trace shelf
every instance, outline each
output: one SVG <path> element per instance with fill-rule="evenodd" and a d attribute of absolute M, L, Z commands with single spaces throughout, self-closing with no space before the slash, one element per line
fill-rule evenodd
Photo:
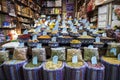
<path fill-rule="evenodd" d="M 20 4 L 24 6 L 29 7 L 28 5 L 23 3 L 20 1 L 16 0 L 19 5 L 20 5 Z"/>
<path fill-rule="evenodd" d="M 17 17 L 12 15 L 11 15 L 7 12 L 0 11 L 1 15 L 2 14 L 8 15 L 12 17 Z"/>
<path fill-rule="evenodd" d="M 17 14 L 18 16 L 23 17 L 29 19 L 33 19 L 29 17 L 23 15 Z"/>
<path fill-rule="evenodd" d="M 61 15 L 63 14 L 47 14 L 45 15 L 54 16 Z"/>
<path fill-rule="evenodd" d="M 103 3 L 96 6 L 101 6 L 112 2 L 116 0 L 108 0 Z"/>
<path fill-rule="evenodd" d="M 54 6 L 52 7 L 41 7 L 44 8 L 62 8 L 62 6 Z"/>
<path fill-rule="evenodd" d="M 1 27 L 0 29 L 3 29 L 7 30 L 11 29 L 15 29 L 16 27 L 11 28 L 7 27 Z"/>
<path fill-rule="evenodd" d="M 30 22 L 28 22 L 18 21 L 21 23 L 30 24 Z"/>

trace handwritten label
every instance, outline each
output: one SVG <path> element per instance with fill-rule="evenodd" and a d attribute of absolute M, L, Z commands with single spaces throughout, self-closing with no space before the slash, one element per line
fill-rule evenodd
<path fill-rule="evenodd" d="M 120 52 L 118 55 L 118 60 L 120 60 Z"/>
<path fill-rule="evenodd" d="M 87 32 L 83 32 L 83 36 L 87 36 Z"/>
<path fill-rule="evenodd" d="M 96 37 L 95 40 L 96 43 L 99 43 L 100 41 L 100 37 Z"/>
<path fill-rule="evenodd" d="M 53 61 L 54 64 L 57 64 L 58 62 L 58 56 L 54 56 L 52 61 Z"/>
<path fill-rule="evenodd" d="M 83 30 L 83 27 L 81 26 L 80 25 L 79 30 Z"/>
<path fill-rule="evenodd" d="M 116 56 L 117 55 L 117 51 L 116 48 L 112 48 L 110 51 L 110 53 L 112 53 Z"/>
<path fill-rule="evenodd" d="M 33 35 L 32 38 L 32 40 L 37 40 L 37 35 Z"/>
<path fill-rule="evenodd" d="M 97 60 L 96 56 L 95 56 L 91 58 L 91 63 L 93 64 L 97 64 Z"/>
<path fill-rule="evenodd" d="M 102 37 L 107 37 L 107 35 L 108 34 L 104 33 L 103 32 Z"/>
<path fill-rule="evenodd" d="M 44 30 L 43 35 L 47 35 L 47 31 L 46 33 Z"/>
<path fill-rule="evenodd" d="M 93 45 L 89 45 L 88 48 L 93 49 L 94 48 Z"/>
<path fill-rule="evenodd" d="M 19 47 L 24 47 L 24 42 L 21 42 L 19 45 Z"/>
<path fill-rule="evenodd" d="M 38 45 L 37 43 L 37 48 L 42 48 L 42 44 L 40 42 Z"/>
<path fill-rule="evenodd" d="M 54 42 L 56 42 L 56 37 L 53 37 L 52 40 Z"/>
<path fill-rule="evenodd" d="M 16 60 L 13 60 L 9 63 L 11 64 L 15 64 Z"/>
<path fill-rule="evenodd" d="M 23 34 L 28 34 L 28 30 L 24 30 Z"/>
<path fill-rule="evenodd" d="M 78 62 L 78 58 L 77 55 L 74 55 L 72 58 L 72 63 L 77 63 Z"/>
<path fill-rule="evenodd" d="M 32 62 L 34 65 L 38 64 L 38 57 L 36 56 L 34 56 L 32 60 Z"/>

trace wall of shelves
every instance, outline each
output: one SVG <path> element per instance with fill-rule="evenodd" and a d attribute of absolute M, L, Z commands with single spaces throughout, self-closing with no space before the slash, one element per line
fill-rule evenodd
<path fill-rule="evenodd" d="M 15 31 L 19 34 L 21 34 L 22 29 L 30 28 L 31 22 L 32 24 L 35 16 L 35 12 L 36 13 L 40 14 L 41 8 L 41 4 L 40 0 L 0 0 L 0 31 L 3 33 L 0 33 L 0 37 L 2 35 L 3 38 L 3 34 L 5 38 L 8 33 L 9 35 L 9 32 L 14 30 Z M 0 39 L 0 45 L 2 41 Z"/>
<path fill-rule="evenodd" d="M 44 14 L 48 16 L 52 16 L 56 17 L 57 15 L 61 15 L 62 17 L 62 2 L 64 1 L 60 0 L 44 0 L 43 4 L 42 5 L 42 12 L 41 10 L 42 14 Z"/>

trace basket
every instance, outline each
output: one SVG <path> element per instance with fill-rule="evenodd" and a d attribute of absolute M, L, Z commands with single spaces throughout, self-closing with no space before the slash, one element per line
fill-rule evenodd
<path fill-rule="evenodd" d="M 77 38 L 82 42 L 80 43 L 87 44 L 92 44 L 93 43 L 95 39 L 93 38 L 89 39 L 91 38 Z"/>
<path fill-rule="evenodd" d="M 49 38 L 47 39 L 39 39 L 39 42 L 44 44 L 48 44 L 51 39 Z"/>
<path fill-rule="evenodd" d="M 26 62 L 23 66 L 23 68 L 24 76 L 25 80 L 43 80 L 42 72 L 42 68 L 43 64 L 42 63 L 39 67 L 31 68 L 27 68 L 25 67 L 27 63 Z M 30 76 L 30 74 L 31 74 L 31 75 Z"/>
<path fill-rule="evenodd" d="M 120 64 L 111 64 L 107 62 L 102 59 L 101 58 L 101 62 L 104 64 L 105 68 L 105 80 L 120 80 Z"/>
<path fill-rule="evenodd" d="M 44 79 L 42 80 L 64 80 L 64 62 L 62 66 L 62 67 L 58 69 L 54 70 L 49 70 L 45 68 L 45 65 L 43 65 L 43 73 Z"/>
<path fill-rule="evenodd" d="M 78 68 L 73 68 L 69 66 L 66 64 L 65 67 L 66 65 L 65 70 L 66 70 L 65 73 L 65 80 L 85 80 L 86 69 L 86 65 L 85 64 L 82 66 Z"/>
<path fill-rule="evenodd" d="M 81 47 L 81 43 L 72 43 L 69 45 L 73 48 L 80 48 Z"/>
<path fill-rule="evenodd" d="M 15 64 L 9 64 L 5 62 L 3 67 L 5 72 L 6 79 L 9 80 L 24 80 L 23 74 L 23 70 L 22 66 L 26 63 L 26 60 L 22 61 L 21 61 Z"/>
<path fill-rule="evenodd" d="M 0 80 L 6 80 L 5 74 L 3 68 L 3 64 L 1 64 L 0 67 Z"/>
<path fill-rule="evenodd" d="M 101 68 L 97 68 L 88 66 L 88 64 L 86 64 L 87 66 L 86 76 L 86 80 L 104 80 L 105 68 L 103 64 L 102 63 L 102 67 Z M 105 80 L 106 80 L 106 79 L 105 78 Z"/>
<path fill-rule="evenodd" d="M 115 41 L 115 39 L 113 38 L 106 38 L 102 37 L 101 36 L 100 41 L 104 43 L 109 43 Z"/>
<path fill-rule="evenodd" d="M 66 38 L 58 37 L 57 39 L 58 43 L 65 44 L 67 44 L 71 42 L 72 38 Z"/>
<path fill-rule="evenodd" d="M 48 46 L 49 44 L 49 46 L 55 48 L 53 47 L 58 47 L 59 45 L 59 43 L 57 42 L 49 42 Z"/>

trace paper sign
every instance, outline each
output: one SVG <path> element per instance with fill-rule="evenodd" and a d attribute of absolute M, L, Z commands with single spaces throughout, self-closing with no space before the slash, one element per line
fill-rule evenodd
<path fill-rule="evenodd" d="M 90 30 L 90 26 L 88 26 L 87 29 Z"/>
<path fill-rule="evenodd" d="M 34 65 L 38 64 L 38 57 L 36 56 L 34 56 L 32 60 L 32 62 Z"/>
<path fill-rule="evenodd" d="M 17 61 L 15 60 L 13 60 L 9 63 L 12 64 L 13 64 Z"/>
<path fill-rule="evenodd" d="M 93 49 L 94 48 L 93 45 L 89 45 L 88 48 Z"/>
<path fill-rule="evenodd" d="M 56 42 L 56 37 L 53 37 L 52 40 L 54 42 Z"/>
<path fill-rule="evenodd" d="M 80 25 L 79 30 L 83 30 L 83 27 L 81 26 Z"/>
<path fill-rule="evenodd" d="M 58 56 L 54 56 L 53 59 L 53 63 L 56 64 L 58 63 Z"/>
<path fill-rule="evenodd" d="M 72 57 L 72 63 L 77 63 L 78 62 L 78 58 L 76 54 L 75 56 Z"/>
<path fill-rule="evenodd" d="M 116 48 L 112 48 L 110 51 L 110 53 L 112 53 L 116 56 L 117 55 L 117 51 Z"/>
<path fill-rule="evenodd" d="M 102 37 L 107 37 L 106 33 L 104 33 L 103 32 Z"/>
<path fill-rule="evenodd" d="M 83 32 L 83 36 L 87 36 L 87 32 Z"/>
<path fill-rule="evenodd" d="M 24 30 L 23 34 L 28 34 L 28 30 Z"/>
<path fill-rule="evenodd" d="M 42 48 L 42 44 L 40 42 L 38 45 L 37 43 L 37 48 Z"/>
<path fill-rule="evenodd" d="M 118 60 L 120 60 L 120 52 L 118 55 Z"/>
<path fill-rule="evenodd" d="M 4 47 L 3 46 L 2 51 L 5 51 L 7 49 Z"/>
<path fill-rule="evenodd" d="M 21 42 L 19 45 L 19 47 L 24 47 L 24 42 Z"/>
<path fill-rule="evenodd" d="M 47 31 L 46 33 L 44 30 L 43 35 L 47 35 Z"/>
<path fill-rule="evenodd" d="M 95 56 L 91 58 L 91 63 L 93 64 L 97 64 L 97 60 L 96 56 Z"/>
<path fill-rule="evenodd" d="M 95 40 L 96 43 L 99 43 L 100 41 L 100 37 L 96 37 Z"/>
<path fill-rule="evenodd" d="M 37 40 L 37 35 L 33 35 L 32 38 L 32 40 Z"/>

